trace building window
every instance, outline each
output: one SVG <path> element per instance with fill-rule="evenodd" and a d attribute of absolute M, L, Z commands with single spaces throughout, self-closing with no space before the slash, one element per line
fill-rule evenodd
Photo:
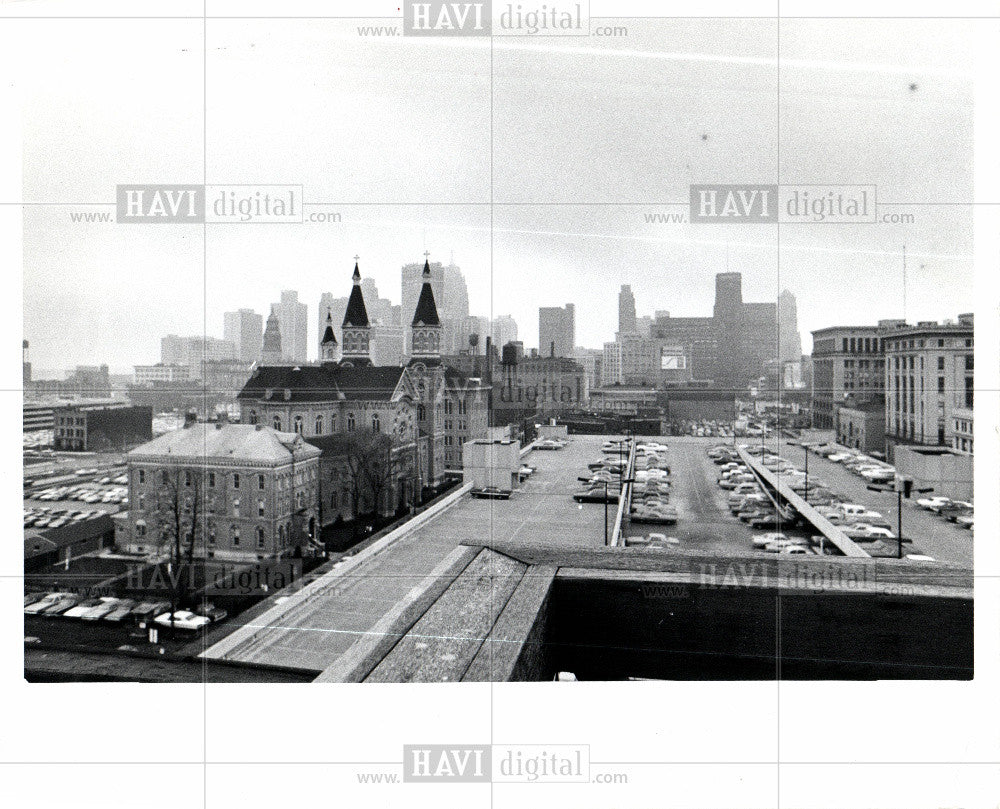
<path fill-rule="evenodd" d="M 372 415 L 372 430 L 375 432 L 380 432 L 380 418 L 377 413 Z"/>
<path fill-rule="evenodd" d="M 263 527 L 258 526 L 256 530 L 257 538 L 257 545 L 258 549 L 264 549 L 265 545 L 265 533 Z"/>
<path fill-rule="evenodd" d="M 231 526 L 231 538 L 233 547 L 239 547 L 240 543 L 240 530 L 238 526 Z"/>
<path fill-rule="evenodd" d="M 337 427 L 336 414 L 331 412 L 330 417 L 330 433 L 336 433 Z"/>
<path fill-rule="evenodd" d="M 256 410 L 249 410 L 249 423 L 252 425 L 256 425 L 258 422 L 258 415 Z"/>
<path fill-rule="evenodd" d="M 965 371 L 974 371 L 974 355 L 965 355 Z"/>
<path fill-rule="evenodd" d="M 216 529 L 214 523 L 209 522 L 207 527 L 208 531 L 208 538 L 207 542 L 210 547 L 214 547 L 216 543 Z"/>
<path fill-rule="evenodd" d="M 939 376 L 937 380 L 937 387 L 938 393 L 945 393 L 945 377 Z"/>
<path fill-rule="evenodd" d="M 265 489 L 265 476 L 262 474 L 258 474 L 258 489 L 262 491 Z"/>
<path fill-rule="evenodd" d="M 208 485 L 210 489 L 215 487 L 215 472 L 209 472 L 207 477 L 208 479 Z"/>
<path fill-rule="evenodd" d="M 967 376 L 965 379 L 965 395 L 964 399 L 965 407 L 969 409 L 973 408 L 974 391 L 973 386 L 973 377 Z"/>
<path fill-rule="evenodd" d="M 138 484 L 144 484 L 145 480 L 145 471 L 142 469 L 138 469 Z"/>
<path fill-rule="evenodd" d="M 280 416 L 275 415 L 272 420 L 272 427 L 277 431 L 282 431 L 282 424 Z"/>
<path fill-rule="evenodd" d="M 323 417 L 320 415 L 315 418 L 315 435 L 321 435 L 323 432 Z"/>
<path fill-rule="evenodd" d="M 425 407 L 423 404 L 419 404 L 418 407 L 418 415 L 417 413 L 418 420 L 424 420 L 426 416 L 425 415 Z"/>
<path fill-rule="evenodd" d="M 347 431 L 354 431 L 355 427 L 355 417 L 353 413 L 349 413 L 347 417 Z"/>
<path fill-rule="evenodd" d="M 453 402 L 449 399 L 445 401 L 444 409 L 445 415 L 451 415 L 453 407 Z"/>
<path fill-rule="evenodd" d="M 161 485 L 169 485 L 169 474 L 167 470 L 161 470 Z"/>
<path fill-rule="evenodd" d="M 937 370 L 941 371 L 945 371 L 945 356 L 937 356 Z"/>
<path fill-rule="evenodd" d="M 232 501 L 232 511 L 234 517 L 240 517 L 240 500 L 237 498 Z"/>
<path fill-rule="evenodd" d="M 303 420 L 301 415 L 295 415 L 293 422 L 293 428 L 295 433 L 302 435 L 303 433 Z"/>
<path fill-rule="evenodd" d="M 189 488 L 192 484 L 192 476 L 190 470 L 185 470 L 184 477 L 184 485 Z"/>
<path fill-rule="evenodd" d="M 143 511 L 145 506 L 145 499 L 143 495 L 139 495 L 137 502 L 137 508 L 139 511 Z"/>
<path fill-rule="evenodd" d="M 262 518 L 265 514 L 265 502 L 262 498 L 258 502 L 258 516 Z"/>

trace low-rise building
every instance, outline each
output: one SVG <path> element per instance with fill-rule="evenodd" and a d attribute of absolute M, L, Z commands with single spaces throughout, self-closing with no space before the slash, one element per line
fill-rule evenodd
<path fill-rule="evenodd" d="M 884 411 L 882 403 L 855 404 L 848 403 L 839 407 L 836 432 L 838 443 L 865 453 L 884 452 L 885 448 Z"/>
<path fill-rule="evenodd" d="M 153 555 L 167 554 L 179 541 L 183 554 L 241 562 L 293 556 L 297 549 L 318 540 L 319 449 L 306 443 L 302 436 L 261 425 L 195 422 L 189 418 L 184 427 L 157 438 L 128 453 L 129 511 L 117 525 L 116 544 L 125 552 Z"/>
<path fill-rule="evenodd" d="M 53 413 L 54 422 L 53 445 L 55 449 L 69 451 L 96 451 L 123 450 L 152 438 L 152 408 L 143 406 L 135 406 L 123 402 L 117 403 L 71 405 L 55 409 Z"/>

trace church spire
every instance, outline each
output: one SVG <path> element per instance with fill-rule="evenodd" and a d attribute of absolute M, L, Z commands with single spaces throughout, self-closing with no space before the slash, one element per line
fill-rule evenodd
<path fill-rule="evenodd" d="M 411 326 L 412 333 L 411 337 L 412 353 L 414 357 L 438 356 L 440 352 L 442 328 L 435 301 L 431 281 L 431 273 L 429 263 L 429 253 L 425 251 L 425 263 L 422 274 L 422 285 Z"/>
<path fill-rule="evenodd" d="M 322 362 L 334 362 L 338 360 L 337 353 L 339 348 L 333 327 L 332 312 L 328 307 L 327 321 L 325 330 L 320 345 L 320 357 Z"/>
<path fill-rule="evenodd" d="M 349 298 L 342 326 L 342 337 L 343 341 L 342 354 L 344 360 L 369 360 L 371 329 L 366 307 L 361 288 L 361 276 L 358 264 L 359 256 L 355 256 L 355 268 L 352 276 L 353 284 Z"/>

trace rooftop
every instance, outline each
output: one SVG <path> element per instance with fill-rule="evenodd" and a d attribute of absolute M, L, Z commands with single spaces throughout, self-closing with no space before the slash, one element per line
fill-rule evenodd
<path fill-rule="evenodd" d="M 203 462 L 210 459 L 223 458 L 248 461 L 283 462 L 291 459 L 300 460 L 320 456 L 319 450 L 304 442 L 301 436 L 295 433 L 279 432 L 269 427 L 259 425 L 196 423 L 165 434 L 127 453 L 129 460 L 167 456 Z"/>

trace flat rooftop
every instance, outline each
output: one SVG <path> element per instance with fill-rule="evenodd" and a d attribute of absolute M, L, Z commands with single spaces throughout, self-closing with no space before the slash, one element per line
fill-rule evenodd
<path fill-rule="evenodd" d="M 447 557 L 462 544 L 504 541 L 554 544 L 567 550 L 604 547 L 604 508 L 602 504 L 576 503 L 571 496 L 581 485 L 576 478 L 600 455 L 604 436 L 576 436 L 561 450 L 530 452 L 528 462 L 538 470 L 506 501 L 476 499 L 467 494 L 446 510 L 349 570 L 335 570 L 238 629 L 206 651 L 206 657 L 318 671 L 325 670 L 375 627 L 379 620 L 425 583 L 424 579 L 444 576 Z M 616 503 L 608 506 L 609 534 L 614 525 Z"/>

